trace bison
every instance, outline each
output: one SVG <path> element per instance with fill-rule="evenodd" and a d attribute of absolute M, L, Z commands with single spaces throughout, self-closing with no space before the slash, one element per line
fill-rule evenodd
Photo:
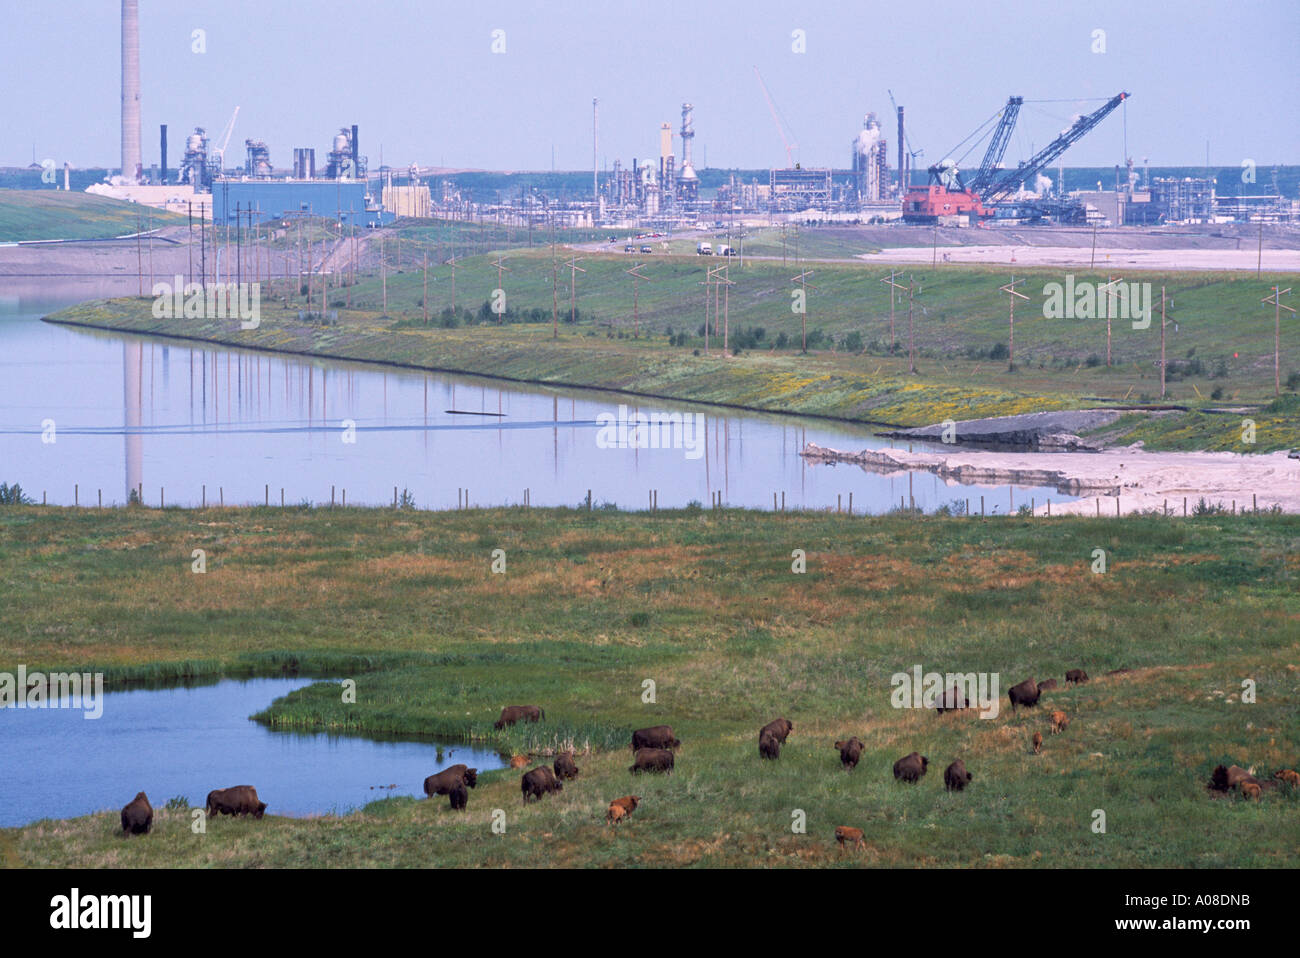
<path fill-rule="evenodd" d="M 262 818 L 267 807 L 266 803 L 260 801 L 254 786 L 242 785 L 212 791 L 208 794 L 206 802 L 206 812 L 209 817 L 220 814 L 239 815 L 252 815 L 258 819 Z"/>
<path fill-rule="evenodd" d="M 570 751 L 558 754 L 553 763 L 554 773 L 557 778 L 563 780 L 571 779 L 577 777 L 579 773 L 579 768 L 575 765 L 573 753 Z"/>
<path fill-rule="evenodd" d="M 1038 683 L 1037 688 L 1040 694 L 1046 691 L 1058 689 L 1058 682 L 1053 678 Z"/>
<path fill-rule="evenodd" d="M 1064 711 L 1057 710 L 1052 712 L 1050 716 L 1052 723 L 1052 733 L 1055 734 L 1063 731 L 1068 726 L 1070 719 Z"/>
<path fill-rule="evenodd" d="M 851 844 L 856 848 L 861 848 L 865 850 L 863 829 L 847 826 L 837 826 L 835 830 L 835 838 L 840 847 L 842 853 L 847 850 L 847 846 Z"/>
<path fill-rule="evenodd" d="M 641 801 L 641 797 L 630 795 L 615 799 L 609 805 L 607 813 L 607 823 L 616 824 L 631 815 Z"/>
<path fill-rule="evenodd" d="M 859 761 L 864 747 L 862 742 L 855 737 L 853 737 L 846 741 L 838 741 L 834 743 L 834 747 L 839 750 L 842 766 L 848 770 L 854 769 Z"/>
<path fill-rule="evenodd" d="M 893 768 L 894 779 L 908 783 L 915 783 L 926 773 L 928 766 L 928 759 L 915 751 L 895 762 Z"/>
<path fill-rule="evenodd" d="M 1008 689 L 1008 696 L 1014 713 L 1018 706 L 1032 707 L 1036 705 L 1040 696 L 1040 690 L 1032 677 Z"/>
<path fill-rule="evenodd" d="M 153 817 L 153 809 L 145 794 L 142 790 L 121 811 L 121 824 L 123 835 L 134 834 L 148 834 L 151 829 Z"/>
<path fill-rule="evenodd" d="M 494 724 L 494 729 L 499 730 L 507 726 L 511 726 L 522 720 L 535 723 L 544 718 L 544 710 L 536 706 L 527 705 L 523 706 L 507 706 L 502 709 L 499 719 Z"/>
<path fill-rule="evenodd" d="M 455 788 L 462 785 L 472 788 L 476 788 L 477 776 L 477 770 L 464 764 L 456 764 L 424 779 L 424 790 L 427 797 L 450 794 Z"/>
<path fill-rule="evenodd" d="M 1274 773 L 1274 778 L 1279 779 L 1285 782 L 1293 788 L 1300 788 L 1300 773 L 1290 769 L 1283 769 Z"/>
<path fill-rule="evenodd" d="M 938 714 L 942 714 L 946 711 L 963 710 L 969 708 L 969 703 L 959 686 L 954 684 L 952 688 L 945 691 L 935 700 L 934 708 Z"/>
<path fill-rule="evenodd" d="M 552 770 L 545 766 L 539 766 L 524 774 L 521 780 L 521 791 L 526 805 L 530 798 L 539 800 L 548 793 L 562 791 L 563 783 L 557 779 Z"/>
<path fill-rule="evenodd" d="M 1082 669 L 1071 669 L 1066 672 L 1065 677 L 1067 684 L 1079 684 L 1086 683 L 1089 679 L 1087 673 Z"/>
<path fill-rule="evenodd" d="M 510 768 L 515 769 L 522 768 L 528 764 L 528 758 L 524 755 L 513 755 L 510 760 Z"/>
<path fill-rule="evenodd" d="M 451 789 L 449 793 L 449 805 L 452 810 L 467 810 L 468 791 L 465 783 L 462 782 Z"/>
<path fill-rule="evenodd" d="M 1260 784 L 1253 782 L 1243 782 L 1241 788 L 1242 793 L 1245 799 L 1253 799 L 1257 800 L 1261 797 L 1262 791 Z"/>
<path fill-rule="evenodd" d="M 1214 769 L 1210 785 L 1212 789 L 1220 791 L 1229 791 L 1244 782 L 1257 783 L 1257 780 L 1248 770 L 1234 764 L 1228 767 L 1220 765 Z"/>
<path fill-rule="evenodd" d="M 632 747 L 634 751 L 645 748 L 658 749 L 674 749 L 680 746 L 680 741 L 674 737 L 672 727 L 665 725 L 661 725 L 634 731 L 632 738 Z"/>
<path fill-rule="evenodd" d="M 775 760 L 779 758 L 781 743 L 780 738 L 766 726 L 759 735 L 759 753 L 762 758 Z"/>
<path fill-rule="evenodd" d="M 966 769 L 962 760 L 958 759 L 954 761 L 945 769 L 944 775 L 945 791 L 960 791 L 974 778 Z"/>
<path fill-rule="evenodd" d="M 674 767 L 674 756 L 672 750 L 659 748 L 638 748 L 634 756 L 634 765 L 629 768 L 631 773 L 648 772 L 660 772 L 671 773 Z"/>
<path fill-rule="evenodd" d="M 1041 753 L 1043 738 L 1041 732 L 1035 731 L 1033 735 L 1033 752 L 1037 754 Z"/>
<path fill-rule="evenodd" d="M 781 745 L 784 745 L 788 736 L 793 730 L 793 723 L 784 718 L 777 718 L 763 727 L 760 731 L 760 740 L 764 733 L 772 733 L 777 739 Z"/>

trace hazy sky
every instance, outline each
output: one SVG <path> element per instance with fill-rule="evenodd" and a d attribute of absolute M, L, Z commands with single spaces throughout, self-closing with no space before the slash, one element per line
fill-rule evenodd
<path fill-rule="evenodd" d="M 318 168 L 339 125 L 357 123 L 371 166 L 410 164 L 507 169 L 551 168 L 591 169 L 592 97 L 599 97 L 601 168 L 618 158 L 657 157 L 659 123 L 679 127 L 681 102 L 695 103 L 696 166 L 784 166 L 785 151 L 753 69 L 757 65 L 798 146 L 795 158 L 810 166 L 847 166 L 849 145 L 868 110 L 878 112 L 896 161 L 895 128 L 887 88 L 907 110 L 909 138 L 923 166 L 940 160 L 1012 95 L 1065 102 L 1026 104 L 1006 160 L 1023 160 L 1099 99 L 1127 89 L 1133 99 L 1064 156 L 1068 165 L 1111 165 L 1123 160 L 1125 125 L 1130 156 L 1157 165 L 1203 164 L 1208 140 L 1213 164 L 1300 162 L 1296 42 L 1300 35 L 1300 4 L 1293 0 L 1244 3 L 1134 0 L 883 3 L 748 0 L 687 3 L 379 0 L 361 4 L 316 0 L 140 0 L 145 165 L 158 161 L 158 123 L 169 123 L 169 166 L 176 167 L 187 132 L 202 124 L 215 139 L 237 105 L 241 108 L 227 157 L 242 164 L 246 137 L 266 139 L 276 166 L 287 167 L 295 146 L 316 147 Z M 120 4 L 114 0 L 65 0 L 59 3 L 5 2 L 0 54 L 4 64 L 1 165 L 25 165 L 33 159 L 115 167 L 120 160 Z M 192 52 L 193 30 L 206 30 L 206 53 Z M 493 30 L 504 30 L 505 53 L 493 54 Z M 1093 30 L 1104 30 L 1105 53 L 1093 53 Z M 807 52 L 793 52 L 795 30 L 802 30 Z"/>

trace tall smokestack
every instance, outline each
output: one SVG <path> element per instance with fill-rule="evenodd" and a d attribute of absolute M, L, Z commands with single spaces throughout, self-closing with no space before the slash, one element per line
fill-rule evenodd
<path fill-rule="evenodd" d="M 160 127 L 160 182 L 165 185 L 167 181 L 167 125 L 163 123 Z"/>
<path fill-rule="evenodd" d="M 906 194 L 908 183 L 906 163 L 904 132 L 904 109 L 900 105 L 897 109 L 898 139 L 898 161 L 900 192 L 900 197 Z"/>
<path fill-rule="evenodd" d="M 142 173 L 142 135 L 140 93 L 138 0 L 122 0 L 121 13 L 122 80 L 121 121 L 122 147 L 121 157 L 122 175 L 128 182 L 139 183 Z"/>
<path fill-rule="evenodd" d="M 352 150 L 352 155 L 353 177 L 358 179 L 360 175 L 359 160 L 359 126 L 353 123 L 352 128 L 352 140 L 351 144 Z"/>

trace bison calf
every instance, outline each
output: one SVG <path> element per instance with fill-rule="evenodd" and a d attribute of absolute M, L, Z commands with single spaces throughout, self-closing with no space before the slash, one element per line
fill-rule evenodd
<path fill-rule="evenodd" d="M 528 757 L 524 755 L 513 755 L 510 760 L 510 767 L 513 769 L 524 768 L 528 763 Z"/>
<path fill-rule="evenodd" d="M 607 823 L 616 824 L 632 814 L 642 799 L 638 796 L 625 796 L 611 801 L 607 813 Z"/>
<path fill-rule="evenodd" d="M 926 773 L 928 766 L 928 759 L 915 751 L 893 763 L 893 777 L 906 783 L 915 783 Z"/>
<path fill-rule="evenodd" d="M 206 802 L 206 812 L 209 817 L 219 814 L 240 815 L 251 815 L 260 820 L 263 816 L 268 804 L 259 800 L 256 790 L 253 786 L 244 785 L 211 791 L 208 795 Z"/>
<path fill-rule="evenodd" d="M 1241 789 L 1244 798 L 1257 800 L 1261 797 L 1262 791 L 1261 787 L 1258 783 L 1250 782 L 1246 782 L 1242 784 Z"/>
<path fill-rule="evenodd" d="M 1008 689 L 1008 696 L 1014 713 L 1018 706 L 1032 707 L 1036 705 L 1041 694 L 1035 681 L 1032 677 Z"/>
<path fill-rule="evenodd" d="M 966 769 L 962 760 L 958 759 L 951 763 L 945 770 L 944 774 L 945 790 L 950 791 L 960 791 L 974 778 Z"/>
<path fill-rule="evenodd" d="M 853 737 L 846 741 L 838 741 L 834 743 L 834 747 L 839 750 L 842 766 L 848 770 L 854 769 L 859 761 L 864 747 L 862 742 L 855 737 Z"/>
<path fill-rule="evenodd" d="M 847 850 L 847 846 L 851 844 L 855 847 L 865 849 L 863 829 L 847 826 L 837 826 L 835 830 L 835 838 L 840 847 L 842 853 Z"/>
<path fill-rule="evenodd" d="M 674 756 L 671 750 L 659 748 L 639 748 L 634 754 L 634 765 L 629 768 L 631 773 L 650 772 L 660 772 L 671 773 L 674 767 Z"/>
<path fill-rule="evenodd" d="M 124 835 L 131 834 L 148 834 L 151 828 L 153 817 L 153 809 L 143 791 L 138 793 L 132 801 L 121 809 L 121 826 Z"/>
<path fill-rule="evenodd" d="M 661 725 L 634 731 L 632 738 L 632 747 L 634 751 L 644 748 L 663 749 L 674 749 L 680 746 L 680 741 L 674 737 L 672 727 L 665 725 Z"/>
<path fill-rule="evenodd" d="M 1032 741 L 1033 745 L 1033 752 L 1038 755 L 1041 751 L 1043 740 L 1042 732 L 1034 732 Z"/>
<path fill-rule="evenodd" d="M 511 726 L 522 720 L 535 723 L 544 718 L 544 710 L 536 706 L 527 705 L 523 706 L 506 706 L 502 710 L 499 718 L 493 728 L 499 730 L 507 726 Z"/>
<path fill-rule="evenodd" d="M 556 778 L 552 770 L 545 766 L 539 766 L 524 774 L 521 780 L 521 789 L 523 801 L 526 805 L 530 798 L 539 800 L 547 794 L 563 790 L 563 783 Z"/>
<path fill-rule="evenodd" d="M 1089 679 L 1087 673 L 1082 669 L 1071 669 L 1066 672 L 1065 677 L 1067 684 L 1077 684 L 1086 683 Z"/>
<path fill-rule="evenodd" d="M 577 777 L 579 773 L 579 769 L 575 764 L 572 752 L 563 752 L 558 755 L 554 761 L 553 766 L 556 777 L 562 780 L 572 779 Z"/>
<path fill-rule="evenodd" d="M 793 723 L 784 718 L 777 718 L 760 729 L 760 740 L 765 733 L 770 733 L 778 740 L 781 745 L 784 745 L 788 736 L 793 730 Z"/>
<path fill-rule="evenodd" d="M 1300 788 L 1300 773 L 1290 769 L 1284 769 L 1274 773 L 1274 777 L 1281 780 L 1294 788 Z"/>
<path fill-rule="evenodd" d="M 1063 731 L 1069 725 L 1069 718 L 1065 712 L 1057 710 L 1052 712 L 1050 717 L 1052 722 L 1052 733 L 1055 734 Z"/>
<path fill-rule="evenodd" d="M 946 711 L 963 710 L 968 708 L 969 704 L 959 686 L 955 685 L 951 688 L 946 690 L 936 699 L 934 706 L 938 714 L 942 714 Z"/>
<path fill-rule="evenodd" d="M 774 760 L 779 758 L 781 743 L 779 737 L 767 728 L 764 728 L 760 734 L 759 741 L 759 753 L 762 758 Z"/>
<path fill-rule="evenodd" d="M 468 791 L 466 785 L 462 783 L 454 787 L 449 793 L 449 805 L 452 810 L 467 810 Z"/>
<path fill-rule="evenodd" d="M 429 797 L 436 795 L 447 795 L 453 790 L 462 785 L 472 788 L 476 787 L 477 775 L 477 770 L 469 767 L 464 764 L 456 764 L 426 778 L 423 784 L 425 794 Z"/>

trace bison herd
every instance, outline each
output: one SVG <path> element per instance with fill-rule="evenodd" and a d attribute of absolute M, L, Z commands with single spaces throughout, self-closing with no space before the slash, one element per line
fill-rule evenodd
<path fill-rule="evenodd" d="M 261 820 L 267 807 L 265 802 L 260 801 L 254 786 L 242 785 L 210 791 L 205 802 L 205 813 L 209 817 L 221 814 L 236 816 L 250 815 Z M 145 793 L 141 791 L 121 810 L 120 819 L 123 836 L 145 834 L 151 831 L 153 820 L 153 809 Z"/>

